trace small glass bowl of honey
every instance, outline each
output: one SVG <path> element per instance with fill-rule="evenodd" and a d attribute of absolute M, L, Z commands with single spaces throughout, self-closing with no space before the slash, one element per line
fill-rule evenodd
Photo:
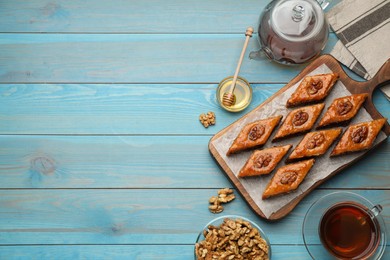
<path fill-rule="evenodd" d="M 233 76 L 229 76 L 224 79 L 219 83 L 216 94 L 218 102 L 222 108 L 230 112 L 239 112 L 245 109 L 250 103 L 252 99 L 252 89 L 248 81 L 241 77 L 237 77 L 236 85 L 234 91 L 235 101 L 233 105 L 227 106 L 223 104 L 223 95 L 230 91 L 233 79 Z"/>

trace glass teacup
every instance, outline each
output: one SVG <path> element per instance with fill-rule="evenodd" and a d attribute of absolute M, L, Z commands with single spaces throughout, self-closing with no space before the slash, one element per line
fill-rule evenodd
<path fill-rule="evenodd" d="M 380 213 L 382 210 L 382 205 L 375 205 L 363 197 L 357 194 L 349 192 L 335 192 L 323 197 L 314 203 L 309 209 L 305 217 L 303 225 L 303 236 L 306 248 L 313 259 L 380 259 L 385 251 L 386 245 L 386 229 L 384 221 Z"/>

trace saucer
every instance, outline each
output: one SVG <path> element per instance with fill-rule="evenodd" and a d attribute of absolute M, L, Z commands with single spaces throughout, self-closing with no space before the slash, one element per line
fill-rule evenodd
<path fill-rule="evenodd" d="M 319 228 L 321 219 L 323 215 L 329 208 L 338 203 L 347 201 L 359 203 L 371 210 L 375 205 L 363 197 L 354 193 L 341 191 L 343 192 L 335 192 L 322 197 L 313 203 L 308 210 L 304 218 L 302 229 L 302 233 L 305 246 L 308 252 L 313 259 L 322 259 L 320 260 L 336 259 L 333 255 L 328 252 L 321 242 L 319 235 Z M 380 259 L 384 253 L 386 246 L 386 229 L 384 221 L 380 213 L 376 218 L 380 226 L 380 239 L 379 244 L 375 252 L 369 259 Z"/>

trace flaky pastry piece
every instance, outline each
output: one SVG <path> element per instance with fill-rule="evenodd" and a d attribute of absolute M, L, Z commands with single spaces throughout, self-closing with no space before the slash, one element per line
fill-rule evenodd
<path fill-rule="evenodd" d="M 357 94 L 343 97 L 335 99 L 329 107 L 324 115 L 321 120 L 318 127 L 322 127 L 339 123 L 346 122 L 352 119 L 357 113 L 368 96 L 367 92 L 362 94 Z"/>
<path fill-rule="evenodd" d="M 265 144 L 272 132 L 279 123 L 282 117 L 283 116 L 278 116 L 260 120 L 256 121 L 249 124 L 245 125 L 233 142 L 227 153 L 228 156 L 235 153 L 255 147 Z"/>
<path fill-rule="evenodd" d="M 315 161 L 314 159 L 308 159 L 310 160 L 300 161 L 296 163 L 286 165 L 278 169 L 277 171 L 268 184 L 264 192 L 263 191 L 262 199 L 266 199 L 270 197 L 290 192 L 297 189 L 304 179 L 312 167 Z"/>
<path fill-rule="evenodd" d="M 329 148 L 336 139 L 342 132 L 342 128 L 331 129 L 307 133 L 290 155 L 287 160 L 294 160 L 304 158 L 308 158 L 323 155 Z"/>
<path fill-rule="evenodd" d="M 286 145 L 284 146 L 278 146 L 254 151 L 240 171 L 237 177 L 242 177 L 255 176 L 269 174 L 273 170 L 286 154 L 293 145 Z"/>
<path fill-rule="evenodd" d="M 293 135 L 300 133 L 304 133 L 308 131 L 312 128 L 324 107 L 323 103 L 319 104 L 298 108 L 294 110 L 289 113 L 274 137 L 273 141 Z"/>
<path fill-rule="evenodd" d="M 291 107 L 298 106 L 304 104 L 319 102 L 325 99 L 337 80 L 339 76 L 337 73 L 331 73 L 327 74 L 322 74 L 311 76 L 307 76 L 303 79 L 298 87 L 288 100 L 286 106 Z"/>
<path fill-rule="evenodd" d="M 375 120 L 372 121 L 359 123 L 351 126 L 347 129 L 336 146 L 332 151 L 331 156 L 335 156 L 347 153 L 365 150 L 370 148 L 387 119 L 383 118 Z"/>

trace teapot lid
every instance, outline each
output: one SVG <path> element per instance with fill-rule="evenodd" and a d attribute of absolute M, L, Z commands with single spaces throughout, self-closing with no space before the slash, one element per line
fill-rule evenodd
<path fill-rule="evenodd" d="M 277 2 L 273 8 L 271 15 L 271 25 L 276 33 L 280 36 L 290 41 L 305 41 L 315 36 L 322 29 L 324 22 L 324 14 L 320 5 L 314 0 L 282 0 Z"/>

